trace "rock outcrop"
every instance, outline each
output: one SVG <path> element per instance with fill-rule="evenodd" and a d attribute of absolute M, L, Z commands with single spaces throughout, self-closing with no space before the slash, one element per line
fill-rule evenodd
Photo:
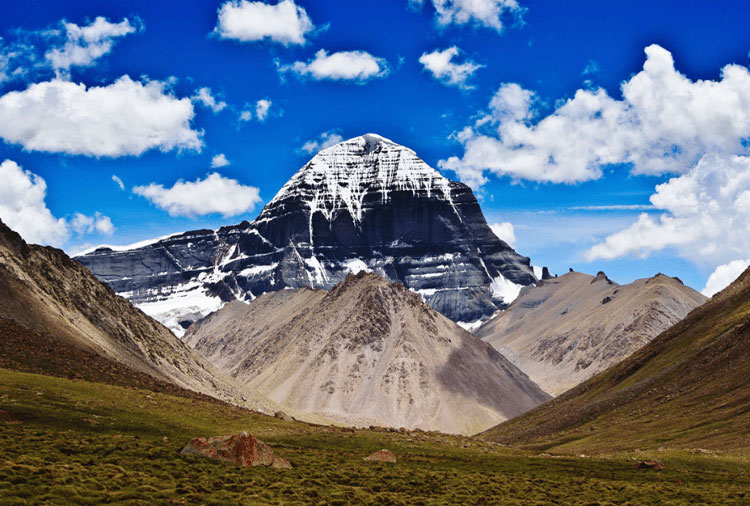
<path fill-rule="evenodd" d="M 292 467 L 287 460 L 274 454 L 270 446 L 262 442 L 247 432 L 239 434 L 206 438 L 202 437 L 193 438 L 180 452 L 181 455 L 196 455 L 207 458 L 231 463 L 246 467 L 264 466 L 279 469 L 288 469 Z"/>
<path fill-rule="evenodd" d="M 127 247 L 101 247 L 76 258 L 119 293 L 181 335 L 189 324 L 233 300 L 249 301 L 266 292 L 305 286 L 330 289 L 350 274 L 365 270 L 400 283 L 420 294 L 429 305 L 452 320 L 467 323 L 485 319 L 512 301 L 521 288 L 537 281 L 527 258 L 521 256 L 492 233 L 469 186 L 448 180 L 405 147 L 377 135 L 367 134 L 320 151 L 285 184 L 254 221 L 212 230 L 197 230 Z"/>
<path fill-rule="evenodd" d="M 491 347 L 426 305 L 419 296 L 396 283 L 391 283 L 374 274 L 361 272 L 346 279 L 329 291 L 304 288 L 267 293 L 249 304 L 236 301 L 190 327 L 184 340 L 223 371 L 291 411 L 307 414 L 307 419 L 317 416 L 359 426 L 371 425 L 431 429 L 455 433 L 475 433 L 492 425 L 493 421 L 511 418 L 550 398 L 524 374 Z"/>
<path fill-rule="evenodd" d="M 371 454 L 362 460 L 369 461 L 378 462 L 393 463 L 397 462 L 396 458 L 390 450 L 384 449 Z"/>

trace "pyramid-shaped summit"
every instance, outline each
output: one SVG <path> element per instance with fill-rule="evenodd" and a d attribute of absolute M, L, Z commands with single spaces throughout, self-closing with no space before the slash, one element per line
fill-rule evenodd
<path fill-rule="evenodd" d="M 398 281 L 421 295 L 428 304 L 456 322 L 468 323 L 484 319 L 511 301 L 522 287 L 536 281 L 527 258 L 521 256 L 492 233 L 469 186 L 449 180 L 420 159 L 413 150 L 375 134 L 361 135 L 322 150 L 292 176 L 254 221 L 219 229 L 187 232 L 133 248 L 101 248 L 77 258 L 124 296 L 180 334 L 193 321 L 233 299 L 250 300 L 267 291 L 306 286 L 329 289 L 343 280 L 349 272 L 372 271 L 391 281 Z"/>

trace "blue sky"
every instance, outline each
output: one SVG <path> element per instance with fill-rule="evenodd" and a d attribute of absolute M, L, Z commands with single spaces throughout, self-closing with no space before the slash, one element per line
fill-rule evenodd
<path fill-rule="evenodd" d="M 326 134 L 335 140 L 373 131 L 413 149 L 429 164 L 474 186 L 489 223 L 512 223 L 516 250 L 555 272 L 603 270 L 620 283 L 664 271 L 701 291 L 712 272 L 720 285 L 749 262 L 745 236 L 749 208 L 743 208 L 750 111 L 744 92 L 750 39 L 746 26 L 750 5 L 742 1 L 579 1 L 483 0 L 489 11 L 470 12 L 461 0 L 286 1 L 305 26 L 261 37 L 272 21 L 251 28 L 219 23 L 219 11 L 226 1 L 1 1 L 0 9 L 0 161 L 16 182 L 0 192 L 0 216 L 32 240 L 54 244 L 72 253 L 98 243 L 125 244 L 187 229 L 212 228 L 254 218 L 286 180 L 313 155 L 302 147 Z M 189 184 L 177 187 L 190 201 L 174 202 L 176 192 L 166 192 L 179 181 L 204 181 L 215 172 L 212 189 L 238 188 L 239 202 L 193 202 Z M 49 120 L 50 101 L 32 101 L 29 87 L 42 84 L 47 93 L 60 93 L 81 82 L 85 86 L 63 117 Z M 322 49 L 325 57 L 352 51 L 343 67 L 364 66 L 352 79 L 323 77 L 308 65 Z M 130 99 L 152 100 L 154 116 L 174 118 L 170 123 L 142 125 L 129 117 Z M 455 47 L 454 64 L 468 63 L 468 70 L 437 63 L 433 74 L 419 57 Z M 110 149 L 90 135 L 125 131 L 129 142 Z M 106 112 L 90 91 L 105 88 L 122 107 Z M 101 16 L 106 37 L 75 36 Z M 732 81 L 723 80 L 722 68 L 731 63 L 740 67 Z M 510 161 L 519 152 L 514 125 L 530 158 Z M 549 119 L 562 125 L 561 131 L 538 126 Z M 229 163 L 212 168 L 212 159 L 222 153 Z M 589 99 L 591 111 L 570 110 Z M 36 212 L 48 228 L 34 230 Z M 624 97 L 622 83 L 632 83 L 632 96 Z M 674 181 L 657 193 L 656 185 Z M 691 112 L 681 120 L 674 111 Z M 734 193 L 725 200 L 728 185 Z"/>

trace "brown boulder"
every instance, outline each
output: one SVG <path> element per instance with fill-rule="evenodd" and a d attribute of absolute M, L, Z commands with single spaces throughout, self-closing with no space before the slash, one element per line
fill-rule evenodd
<path fill-rule="evenodd" d="M 270 446 L 260 441 L 252 435 L 246 432 L 237 435 L 219 436 L 210 438 L 200 437 L 193 438 L 181 451 L 180 455 L 197 455 L 212 459 L 234 463 L 245 467 L 268 466 L 279 469 L 292 467 L 287 460 L 275 455 Z"/>
<path fill-rule="evenodd" d="M 275 412 L 274 417 L 282 420 L 291 422 L 296 420 L 295 418 L 282 411 L 279 411 Z"/>
<path fill-rule="evenodd" d="M 660 469 L 658 470 L 664 469 L 664 464 L 658 461 L 639 461 L 635 466 L 636 468 L 641 469 Z"/>
<path fill-rule="evenodd" d="M 396 459 L 392 452 L 386 449 L 376 452 L 369 456 L 364 458 L 363 460 L 368 461 L 385 462 L 392 463 L 396 463 Z"/>

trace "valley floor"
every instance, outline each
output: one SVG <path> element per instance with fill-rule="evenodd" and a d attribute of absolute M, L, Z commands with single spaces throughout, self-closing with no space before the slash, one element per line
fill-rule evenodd
<path fill-rule="evenodd" d="M 521 451 L 468 438 L 418 432 L 400 433 L 340 429 L 284 421 L 197 397 L 177 396 L 132 386 L 124 387 L 0 369 L 0 505 L 23 504 L 410 504 L 747 504 L 750 500 L 750 459 L 747 454 L 710 454 L 668 450 L 594 457 L 556 456 Z M 290 470 L 240 467 L 193 457 L 181 457 L 176 454 L 192 436 L 236 433 L 245 429 L 263 440 L 295 467 Z M 362 458 L 382 448 L 391 449 L 398 459 L 398 464 L 364 462 Z M 657 459 L 665 463 L 665 470 L 636 470 L 634 460 Z"/>

